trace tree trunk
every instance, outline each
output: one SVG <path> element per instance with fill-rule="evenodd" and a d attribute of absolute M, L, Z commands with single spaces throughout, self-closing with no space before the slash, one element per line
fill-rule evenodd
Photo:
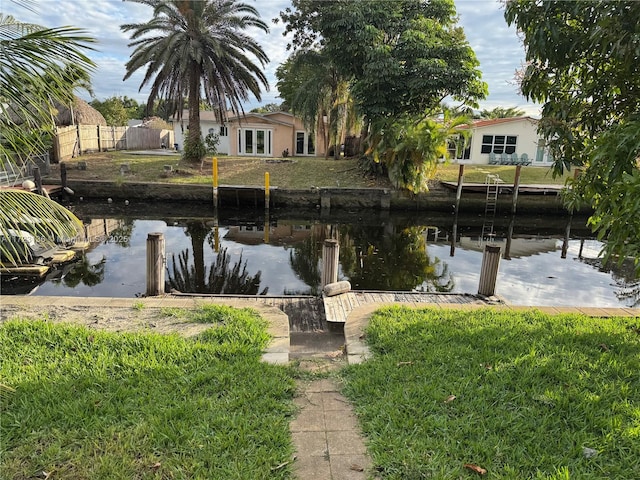
<path fill-rule="evenodd" d="M 188 141 L 191 148 L 184 153 L 193 155 L 200 150 L 194 148 L 195 146 L 202 142 L 200 127 L 200 83 L 200 67 L 197 63 L 193 62 L 190 70 L 189 87 L 189 106 Z M 186 160 L 194 163 L 202 161 L 198 153 L 193 157 L 185 156 Z"/>

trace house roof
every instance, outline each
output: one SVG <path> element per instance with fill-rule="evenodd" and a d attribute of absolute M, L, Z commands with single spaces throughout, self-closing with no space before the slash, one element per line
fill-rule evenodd
<path fill-rule="evenodd" d="M 251 118 L 258 119 L 268 123 L 290 126 L 293 124 L 270 118 L 271 115 L 280 114 L 284 114 L 293 118 L 295 116 L 287 112 L 271 112 L 263 114 L 258 113 L 248 112 L 240 115 L 236 115 L 229 111 L 227 114 L 227 122 L 237 121 L 241 123 Z M 200 121 L 209 122 L 221 123 L 216 112 L 207 110 L 200 110 Z M 186 109 L 183 113 L 183 119 L 185 122 L 188 118 L 188 112 Z M 174 116 L 173 120 L 175 123 L 176 119 Z"/>
<path fill-rule="evenodd" d="M 229 122 L 237 121 L 241 123 L 251 118 L 258 119 L 271 124 L 276 124 L 290 126 L 292 125 L 292 123 L 276 120 L 269 118 L 266 114 L 252 113 L 246 113 L 242 115 L 230 117 L 228 119 Z"/>
<path fill-rule="evenodd" d="M 501 124 L 521 122 L 522 121 L 529 121 L 535 124 L 539 120 L 532 117 L 526 116 L 524 117 L 510 117 L 506 118 L 486 119 L 477 120 L 472 122 L 470 126 L 475 129 L 484 128 L 493 126 Z M 461 128 L 469 128 L 469 125 L 465 125 Z"/>

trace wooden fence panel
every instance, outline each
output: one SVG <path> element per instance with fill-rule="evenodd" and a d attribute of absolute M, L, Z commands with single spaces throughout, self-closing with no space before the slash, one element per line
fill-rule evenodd
<path fill-rule="evenodd" d="M 166 148 L 173 148 L 174 142 L 174 134 L 172 130 L 151 129 L 136 127 L 117 126 L 80 125 L 78 126 L 58 127 L 54 144 L 54 157 L 56 161 L 67 161 L 84 153 L 111 150 L 144 150 Z"/>
<path fill-rule="evenodd" d="M 157 149 L 161 148 L 161 144 L 162 142 L 159 134 L 160 130 L 155 130 L 137 127 L 130 127 L 127 131 L 127 150 L 138 150 Z"/>
<path fill-rule="evenodd" d="M 70 159 L 78 155 L 77 146 L 77 130 L 75 126 L 69 126 L 65 127 L 58 127 L 54 144 L 54 159 L 58 162 L 70 160 Z"/>
<path fill-rule="evenodd" d="M 100 151 L 119 150 L 126 150 L 126 132 L 128 127 L 102 126 L 98 126 L 99 138 L 99 147 Z"/>
<path fill-rule="evenodd" d="M 78 131 L 80 142 L 80 153 L 86 153 L 99 151 L 98 130 L 96 125 L 78 125 Z"/>

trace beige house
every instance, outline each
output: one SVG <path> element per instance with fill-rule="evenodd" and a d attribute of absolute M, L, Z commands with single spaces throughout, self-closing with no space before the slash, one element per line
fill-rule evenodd
<path fill-rule="evenodd" d="M 225 123 L 220 122 L 213 111 L 201 111 L 200 116 L 202 137 L 205 138 L 210 133 L 215 133 L 219 135 L 218 153 L 233 156 L 249 156 L 282 157 L 285 151 L 290 156 L 325 156 L 325 143 L 320 131 L 312 134 L 305 129 L 302 120 L 292 114 L 285 112 L 276 112 L 260 114 L 256 113 L 249 113 L 239 116 L 229 116 Z M 188 122 L 188 112 L 184 111 L 182 122 L 173 121 L 175 141 L 179 149 L 183 148 Z"/>
<path fill-rule="evenodd" d="M 525 158 L 530 166 L 552 166 L 553 160 L 545 146 L 545 142 L 537 133 L 538 120 L 531 117 L 515 117 L 481 120 L 477 120 L 463 127 L 471 131 L 469 140 L 465 149 L 456 149 L 454 143 L 450 144 L 449 154 L 452 162 L 466 164 L 482 164 L 499 163 L 502 158 L 509 156 L 509 161 L 514 154 L 520 159 Z"/>

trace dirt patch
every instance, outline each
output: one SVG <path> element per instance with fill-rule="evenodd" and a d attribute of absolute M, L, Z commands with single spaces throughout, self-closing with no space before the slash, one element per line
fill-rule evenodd
<path fill-rule="evenodd" d="M 113 332 L 153 332 L 161 334 L 170 334 L 175 333 L 186 337 L 190 337 L 199 334 L 212 326 L 207 324 L 192 323 L 164 313 L 161 308 L 153 307 L 145 307 L 138 309 L 131 307 L 68 306 L 33 306 L 5 305 L 0 308 L 0 322 L 18 318 L 36 320 L 44 320 L 59 323 L 69 323 L 83 325 L 89 328 L 98 329 Z"/>

